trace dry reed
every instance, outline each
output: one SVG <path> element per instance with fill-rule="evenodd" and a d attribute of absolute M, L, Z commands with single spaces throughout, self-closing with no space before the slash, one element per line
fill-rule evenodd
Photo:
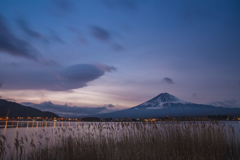
<path fill-rule="evenodd" d="M 7 148 L 6 144 L 6 140 L 4 136 L 0 136 L 0 160 L 10 159 L 25 160 L 111 160 L 189 160 L 209 160 L 232 159 L 240 159 L 240 150 L 239 137 L 237 137 L 240 131 L 235 131 L 234 127 L 223 122 L 198 122 L 190 121 L 188 122 L 172 122 L 150 123 L 139 122 L 99 123 L 84 123 L 76 127 L 65 127 L 53 129 L 50 137 L 48 138 L 45 130 L 43 135 L 35 133 L 36 134 L 29 137 L 26 136 L 19 138 L 18 133 L 15 139 L 14 148 Z M 11 155 L 6 151 L 11 150 Z"/>

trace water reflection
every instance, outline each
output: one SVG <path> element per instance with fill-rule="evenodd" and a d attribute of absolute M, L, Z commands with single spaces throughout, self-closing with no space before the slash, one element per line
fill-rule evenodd
<path fill-rule="evenodd" d="M 68 127 L 73 126 L 77 126 L 78 123 L 81 123 L 79 122 L 64 122 L 48 121 L 0 121 L 0 128 L 13 128 L 26 127 L 24 128 L 33 127 L 57 127 L 70 126 Z"/>

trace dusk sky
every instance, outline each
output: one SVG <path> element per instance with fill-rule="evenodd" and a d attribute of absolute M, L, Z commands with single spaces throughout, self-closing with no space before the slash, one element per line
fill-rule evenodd
<path fill-rule="evenodd" d="M 133 107 L 150 99 L 161 93 L 166 92 L 186 101 L 197 103 L 228 107 L 240 107 L 240 0 L 214 1 L 209 0 L 201 1 L 185 0 L 181 1 L 161 0 L 49 0 L 0 0 L 0 93 L 1 99 L 10 100 L 43 110 L 50 110 L 62 116 L 72 116 L 102 113 Z"/>

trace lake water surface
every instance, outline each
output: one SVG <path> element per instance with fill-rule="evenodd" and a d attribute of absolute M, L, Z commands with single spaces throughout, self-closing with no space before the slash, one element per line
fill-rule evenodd
<path fill-rule="evenodd" d="M 36 139 L 40 135 L 44 135 L 44 137 L 54 137 L 54 135 L 58 134 L 67 136 L 69 134 L 76 134 L 76 133 L 80 134 L 87 131 L 90 132 L 96 132 L 96 130 L 93 131 L 94 126 L 99 126 L 99 123 L 103 128 L 105 124 L 114 126 L 115 124 L 119 124 L 119 122 L 70 122 L 64 121 L 66 122 L 48 121 L 0 121 L 0 135 L 5 135 L 6 139 L 9 144 L 13 144 L 15 140 L 16 136 L 18 136 L 18 138 L 25 137 L 30 137 L 34 139 Z M 225 127 L 233 126 L 237 132 L 240 132 L 240 121 L 221 121 L 221 123 L 225 123 L 226 125 Z M 75 132 L 67 132 L 64 130 L 70 130 Z M 176 122 L 166 122 L 168 123 L 177 124 Z M 158 123 L 166 123 L 164 122 L 155 122 Z M 200 122 L 195 122 L 198 123 L 202 123 Z M 182 122 L 180 123 L 184 123 L 186 122 Z"/>
<path fill-rule="evenodd" d="M 4 144 L 1 142 L 3 145 L 7 154 L 16 153 L 20 146 L 24 147 L 26 152 L 33 150 L 36 148 L 41 148 L 54 146 L 58 146 L 62 144 L 64 138 L 71 136 L 77 139 L 93 139 L 97 141 L 105 137 L 111 137 L 117 140 L 122 138 L 122 135 L 128 136 L 129 135 L 141 135 L 141 133 L 150 133 L 150 135 L 154 135 L 154 133 L 160 134 L 164 136 L 170 132 L 174 131 L 175 128 L 179 128 L 181 132 L 189 131 L 190 134 L 195 134 L 202 133 L 203 130 L 211 133 L 212 137 L 217 133 L 225 134 L 229 137 L 228 135 L 232 135 L 232 132 L 234 132 L 234 139 L 240 139 L 240 121 L 222 121 L 214 122 L 208 121 L 200 122 L 202 121 L 190 122 L 159 122 L 153 123 L 131 122 L 68 122 L 46 121 L 1 121 L 0 124 L 0 141 L 4 141 L 1 137 L 5 136 Z M 146 132 L 147 129 L 150 132 Z M 0 146 L 1 149 L 1 143 Z"/>

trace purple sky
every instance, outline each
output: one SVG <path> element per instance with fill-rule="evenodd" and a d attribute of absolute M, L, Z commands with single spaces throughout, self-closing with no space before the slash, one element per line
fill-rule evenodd
<path fill-rule="evenodd" d="M 7 1 L 0 1 L 0 95 L 2 99 L 12 100 L 44 110 L 51 110 L 66 116 L 74 116 L 77 112 L 84 115 L 95 113 L 102 113 L 132 107 L 146 101 L 163 92 L 167 92 L 183 100 L 196 103 L 211 104 L 228 107 L 240 107 L 240 0 L 224 1 L 215 1 L 211 0 L 197 1 L 188 0 L 183 1 L 133 0 L 90 0 L 86 1 L 80 0 L 48 0 L 34 1 L 30 0 L 22 1 L 15 0 Z"/>

